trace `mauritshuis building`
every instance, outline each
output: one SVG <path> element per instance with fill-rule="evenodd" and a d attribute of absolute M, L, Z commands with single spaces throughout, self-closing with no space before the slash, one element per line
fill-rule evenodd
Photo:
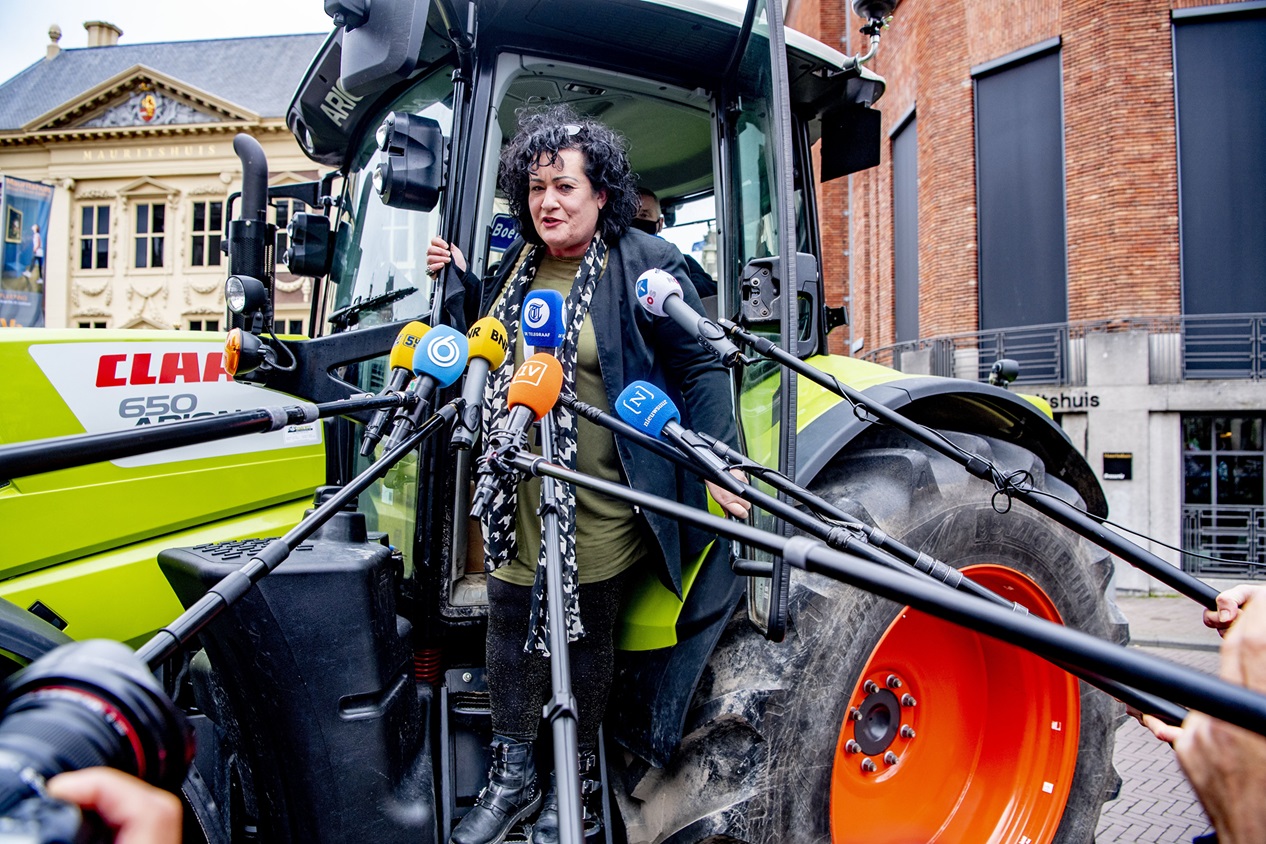
<path fill-rule="evenodd" d="M 272 185 L 311 181 L 320 171 L 302 152 L 284 124 L 285 111 L 306 66 L 326 36 L 321 34 L 142 44 L 120 42 L 121 29 L 107 22 L 89 22 L 87 48 L 60 49 L 61 28 L 53 26 L 48 45 L 31 45 L 32 64 L 0 86 L 0 171 L 7 183 L 4 213 L 22 222 L 23 236 L 5 242 L 3 277 L 0 281 L 0 315 L 8 326 L 19 312 L 13 301 L 42 295 L 43 324 L 49 327 L 181 329 L 221 329 L 224 323 L 223 285 L 228 261 L 220 250 L 230 194 L 240 190 L 240 165 L 231 145 L 235 133 L 247 132 L 259 140 L 269 159 Z M 313 283 L 278 269 L 278 332 L 307 332 Z M 43 239 L 46 254 L 42 274 L 31 271 L 32 239 L 22 205 L 10 202 L 15 187 L 30 192 L 32 183 L 50 193 Z M 286 199 L 273 210 L 283 231 L 288 216 L 302 207 Z"/>
<path fill-rule="evenodd" d="M 1262 473 L 1266 378 L 1266 2 L 1211 4 L 1197 0 L 1141 0 L 1108 6 L 1077 0 L 903 0 L 871 66 L 888 81 L 883 99 L 884 159 L 879 167 L 821 186 L 822 226 L 833 244 L 824 273 L 850 305 L 851 326 L 836 331 L 838 348 L 909 371 L 983 379 L 998 356 L 1020 362 L 1018 390 L 1046 397 L 1067 432 L 1101 475 L 1114 520 L 1175 546 L 1235 559 L 1239 564 L 1212 563 L 1152 545 L 1152 551 L 1207 578 L 1266 577 L 1266 512 Z M 790 0 L 788 23 L 852 55 L 864 51 L 856 17 L 833 0 Z M 1118 567 L 1118 588 L 1147 590 L 1149 578 L 1124 565 Z"/>

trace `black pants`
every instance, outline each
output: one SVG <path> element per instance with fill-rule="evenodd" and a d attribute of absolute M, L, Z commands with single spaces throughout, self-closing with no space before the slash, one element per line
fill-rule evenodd
<path fill-rule="evenodd" d="M 535 741 L 543 707 L 553 695 L 549 659 L 536 651 L 525 652 L 524 644 L 528 639 L 532 587 L 514 585 L 488 577 L 489 619 L 487 637 L 487 673 L 494 733 L 520 741 Z M 597 735 L 605 711 L 613 674 L 613 632 L 625 589 L 633 569 L 608 580 L 579 586 L 578 598 L 585 635 L 569 646 L 572 692 L 579 710 L 578 739 L 581 752 L 593 752 L 597 746 Z"/>

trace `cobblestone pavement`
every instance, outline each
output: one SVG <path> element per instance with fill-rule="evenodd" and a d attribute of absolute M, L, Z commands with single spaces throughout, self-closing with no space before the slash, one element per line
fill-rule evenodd
<path fill-rule="evenodd" d="M 1181 771 L 1171 749 L 1131 718 L 1125 721 L 1116 733 L 1115 763 L 1122 782 L 1119 798 L 1104 805 L 1096 833 L 1096 844 L 1131 844 L 1135 842 L 1178 843 L 1189 844 L 1195 836 L 1208 832 L 1212 828 Z M 1215 651 L 1148 647 L 1139 650 L 1206 672 L 1216 673 L 1219 657 Z"/>

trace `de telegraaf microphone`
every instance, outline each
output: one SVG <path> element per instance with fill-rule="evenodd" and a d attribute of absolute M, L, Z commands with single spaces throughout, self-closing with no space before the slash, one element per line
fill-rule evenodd
<path fill-rule="evenodd" d="M 552 354 L 561 345 L 565 331 L 564 316 L 564 299 L 560 292 L 553 290 L 536 290 L 527 294 L 523 300 L 521 314 L 521 330 L 525 346 L 530 346 L 533 350 Z"/>
<path fill-rule="evenodd" d="M 741 355 L 736 346 L 727 338 L 723 329 L 710 319 L 697 313 L 683 298 L 680 283 L 673 275 L 660 268 L 653 268 L 642 273 L 637 279 L 635 289 L 639 303 L 649 312 L 657 316 L 669 316 L 702 345 L 718 357 L 723 365 L 730 367 L 741 361 Z"/>
<path fill-rule="evenodd" d="M 499 461 L 501 452 L 521 446 L 524 442 L 527 429 L 552 409 L 557 402 L 562 388 L 563 374 L 561 363 L 549 353 L 537 353 L 523 362 L 510 382 L 507 395 L 508 416 L 489 436 L 488 449 L 481 463 L 480 480 L 472 500 L 471 515 L 475 518 L 481 518 L 492 498 L 503 474 L 509 474 L 511 470 Z"/>
<path fill-rule="evenodd" d="M 413 377 L 412 363 L 416 348 L 426 333 L 430 331 L 430 327 L 419 321 L 411 321 L 403 327 L 393 343 L 389 358 L 390 375 L 387 383 L 378 395 L 382 396 L 402 390 Z M 360 454 L 367 457 L 372 454 L 375 446 L 381 439 L 388 420 L 391 416 L 391 411 L 386 408 L 377 411 L 365 429 Z"/>
<path fill-rule="evenodd" d="M 414 354 L 412 368 L 416 378 L 408 390 L 419 399 L 412 409 L 401 408 L 395 415 L 392 432 L 384 444 L 384 453 L 398 446 L 416 430 L 425 413 L 429 396 L 438 387 L 446 387 L 454 383 L 461 374 L 467 361 L 468 345 L 465 335 L 450 326 L 440 325 L 428 332 L 418 344 Z"/>
<path fill-rule="evenodd" d="M 455 448 L 469 449 L 478 435 L 481 407 L 488 374 L 501 365 L 507 356 L 508 342 L 505 326 L 496 318 L 489 316 L 476 321 L 467 334 L 469 353 L 469 364 L 463 388 L 464 407 L 455 428 L 450 441 Z"/>

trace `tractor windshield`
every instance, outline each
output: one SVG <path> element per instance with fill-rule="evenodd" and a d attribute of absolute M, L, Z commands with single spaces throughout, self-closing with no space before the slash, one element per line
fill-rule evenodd
<path fill-rule="evenodd" d="M 424 257 L 427 241 L 436 233 L 443 210 L 443 201 L 429 214 L 385 206 L 374 186 L 372 174 L 382 157 L 372 132 L 365 135 L 351 167 L 339 208 L 334 259 L 331 277 L 332 288 L 324 334 L 417 317 L 430 312 L 434 294 L 434 280 L 426 274 Z M 388 110 L 436 119 L 446 136 L 451 135 L 452 99 L 451 68 L 444 66 L 433 72 L 392 104 Z"/>

